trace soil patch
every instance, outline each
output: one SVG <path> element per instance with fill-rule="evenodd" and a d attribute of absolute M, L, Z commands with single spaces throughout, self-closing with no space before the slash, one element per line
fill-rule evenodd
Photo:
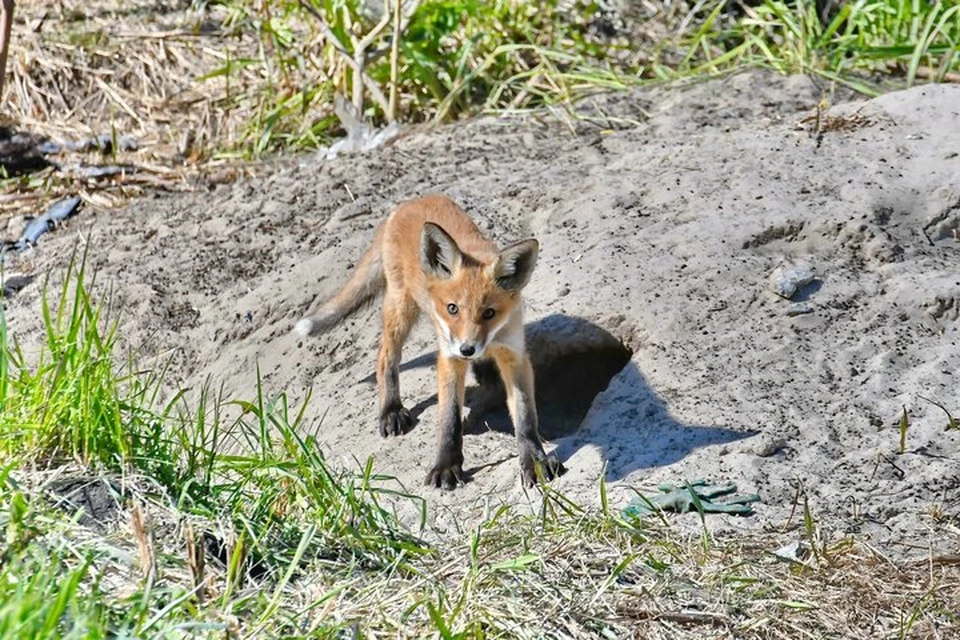
<path fill-rule="evenodd" d="M 45 235 L 36 249 L 7 259 L 7 274 L 58 274 L 76 242 L 88 242 L 99 283 L 111 282 L 127 345 L 159 363 L 174 355 L 177 382 L 195 388 L 209 375 L 232 393 L 252 394 L 258 364 L 268 391 L 289 390 L 296 398 L 315 387 L 308 428 L 345 465 L 374 454 L 378 469 L 417 491 L 435 453 L 431 331 L 422 324 L 408 343 L 400 387 L 408 406 L 419 404 L 419 425 L 403 438 L 383 440 L 376 433 L 376 390 L 370 382 L 379 336 L 379 309 L 371 307 L 321 339 L 302 342 L 289 332 L 295 321 L 340 286 L 370 240 L 375 224 L 401 200 L 439 190 L 459 201 L 501 244 L 533 234 L 542 242 L 541 258 L 528 293 L 528 323 L 549 336 L 569 330 L 577 348 L 539 361 L 545 429 L 569 470 L 557 484 L 577 500 L 597 501 L 597 481 L 605 472 L 612 505 L 625 504 L 635 486 L 702 477 L 731 481 L 762 496 L 755 519 L 713 519 L 716 527 L 781 527 L 790 517 L 801 484 L 818 519 L 846 530 L 923 548 L 945 544 L 941 525 L 960 514 L 960 432 L 946 431 L 943 411 L 919 398 L 929 396 L 960 414 L 956 373 L 960 368 L 960 245 L 957 241 L 960 191 L 960 86 L 928 86 L 834 107 L 826 113 L 836 119 L 861 114 L 861 125 L 814 133 L 801 126 L 822 98 L 815 80 L 753 72 L 680 89 L 646 90 L 601 97 L 583 106 L 636 124 L 605 127 L 595 119 L 574 126 L 531 119 L 485 119 L 407 135 L 380 151 L 327 161 L 315 156 L 267 177 L 198 194 L 155 196 L 118 213 L 88 209 L 62 229 Z M 474 470 L 472 482 L 454 493 L 425 491 L 439 527 L 491 500 L 525 501 L 509 428 L 474 428 L 465 439 L 466 466 Z M 11 330 L 27 349 L 39 340 L 40 277 L 26 284 L 7 302 Z M 811 265 L 819 284 L 802 292 L 809 309 L 800 312 L 768 289 L 772 270 L 801 261 Z M 900 453 L 897 424 L 904 405 L 911 416 L 906 452 Z"/>

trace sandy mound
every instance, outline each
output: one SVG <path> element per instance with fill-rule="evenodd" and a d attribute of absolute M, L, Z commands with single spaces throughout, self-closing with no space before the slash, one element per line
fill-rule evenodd
<path fill-rule="evenodd" d="M 191 196 L 158 196 L 119 214 L 84 214 L 28 255 L 8 261 L 7 272 L 62 265 L 78 235 L 94 219 L 92 258 L 124 312 L 123 335 L 146 355 L 177 353 L 183 382 L 196 386 L 209 375 L 248 397 L 258 360 L 269 390 L 288 389 L 297 397 L 314 384 L 310 426 L 338 460 L 376 456 L 377 467 L 417 491 L 434 455 L 435 396 L 431 329 L 424 323 L 415 331 L 406 350 L 400 390 L 420 423 L 404 438 L 381 440 L 376 431 L 376 391 L 371 378 L 378 339 L 378 309 L 372 307 L 326 337 L 302 343 L 288 331 L 313 303 L 335 291 L 369 242 L 374 224 L 400 200 L 436 190 L 457 199 L 501 243 L 532 234 L 542 241 L 542 257 L 527 295 L 529 331 L 538 368 L 544 428 L 569 470 L 558 485 L 577 499 L 596 501 L 598 477 L 605 472 L 615 505 L 626 503 L 630 486 L 695 477 L 726 478 L 762 495 L 757 518 L 726 521 L 735 527 L 784 523 L 801 482 L 817 514 L 846 529 L 920 543 L 935 511 L 955 517 L 960 509 L 960 431 L 945 432 L 946 415 L 919 396 L 935 399 L 960 414 L 957 380 L 960 301 L 960 86 L 923 87 L 832 109 L 821 137 L 796 128 L 821 97 L 811 80 L 750 73 L 684 90 L 656 90 L 608 97 L 594 105 L 595 119 L 566 125 L 533 121 L 483 120 L 407 137 L 373 154 L 327 161 L 310 158 L 271 177 Z M 473 482 L 453 493 L 428 490 L 433 515 L 466 510 L 489 497 L 522 500 L 514 442 L 503 411 L 474 390 L 465 453 Z M 810 264 L 819 278 L 797 294 L 813 313 L 788 316 L 791 304 L 770 292 L 768 277 L 776 267 L 799 261 Z M 27 344 L 37 330 L 39 280 L 9 300 L 12 329 Z M 903 405 L 912 416 L 906 453 L 899 456 L 897 423 Z"/>

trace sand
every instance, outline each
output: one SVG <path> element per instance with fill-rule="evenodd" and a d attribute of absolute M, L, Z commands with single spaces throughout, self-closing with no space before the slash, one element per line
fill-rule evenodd
<path fill-rule="evenodd" d="M 381 150 L 327 160 L 317 153 L 260 178 L 192 194 L 157 194 L 118 212 L 84 211 L 29 252 L 7 259 L 6 272 L 37 276 L 6 301 L 12 333 L 28 348 L 40 339 L 39 303 L 43 274 L 57 279 L 77 242 L 87 243 L 99 286 L 111 285 L 124 341 L 149 364 L 175 358 L 170 383 L 198 388 L 208 376 L 231 394 L 253 397 L 257 362 L 269 394 L 285 390 L 296 400 L 314 387 L 304 431 L 315 433 L 337 463 L 352 467 L 373 454 L 377 469 L 428 499 L 430 521 L 438 530 L 471 522 L 484 505 L 501 501 L 536 505 L 536 495 L 523 492 L 510 424 L 496 399 L 474 389 L 464 447 L 469 483 L 452 493 L 420 486 L 433 461 L 436 415 L 431 328 L 422 322 L 404 351 L 400 391 L 419 422 L 403 438 L 381 439 L 377 432 L 376 390 L 371 376 L 379 337 L 379 307 L 371 307 L 328 335 L 303 341 L 289 331 L 298 318 L 341 285 L 371 239 L 374 225 L 403 199 L 443 191 L 464 206 L 500 245 L 531 235 L 542 242 L 540 262 L 526 294 L 529 341 L 538 372 L 543 431 L 569 471 L 554 485 L 585 504 L 597 504 L 599 479 L 605 476 L 612 505 L 623 507 L 637 489 L 686 478 L 731 481 L 763 498 L 752 518 L 713 517 L 717 531 L 784 526 L 801 485 L 822 524 L 907 550 L 939 544 L 960 513 L 960 431 L 946 431 L 947 415 L 920 396 L 936 400 L 960 416 L 960 241 L 960 86 L 924 86 L 866 101 L 837 95 L 818 135 L 800 121 L 813 113 L 822 94 L 813 79 L 749 72 L 683 89 L 652 89 L 599 97 L 582 106 L 592 119 L 488 118 L 405 135 Z M 817 276 L 788 302 L 771 291 L 772 271 L 797 264 L 809 266 Z M 910 418 L 906 452 L 899 453 L 898 420 L 905 406 Z"/>

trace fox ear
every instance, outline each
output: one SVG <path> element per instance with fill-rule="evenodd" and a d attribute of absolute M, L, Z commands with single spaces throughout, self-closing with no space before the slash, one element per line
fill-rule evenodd
<path fill-rule="evenodd" d="M 462 261 L 462 253 L 454 240 L 440 226 L 426 221 L 423 226 L 420 244 L 420 251 L 421 267 L 425 274 L 442 279 L 450 278 L 459 267 Z"/>
<path fill-rule="evenodd" d="M 509 291 L 520 291 L 529 281 L 537 261 L 539 246 L 538 240 L 528 239 L 509 246 L 502 250 L 494 269 L 494 278 L 500 288 Z"/>

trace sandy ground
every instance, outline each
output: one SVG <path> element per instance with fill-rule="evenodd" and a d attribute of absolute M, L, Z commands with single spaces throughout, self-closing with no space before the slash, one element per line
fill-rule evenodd
<path fill-rule="evenodd" d="M 465 448 L 470 483 L 451 493 L 419 487 L 434 456 L 435 400 L 431 329 L 426 322 L 417 327 L 405 351 L 400 390 L 419 423 L 403 438 L 382 440 L 376 432 L 376 391 L 371 378 L 378 340 L 379 308 L 365 310 L 331 334 L 303 342 L 289 332 L 295 321 L 341 285 L 367 245 L 376 222 L 404 199 L 440 190 L 461 203 L 500 244 L 534 234 L 542 243 L 540 262 L 526 296 L 530 341 L 538 371 L 543 430 L 569 471 L 556 484 L 576 499 L 596 504 L 599 478 L 605 473 L 614 506 L 626 504 L 633 487 L 697 477 L 731 481 L 762 496 L 755 518 L 714 518 L 716 528 L 779 527 L 788 520 L 800 484 L 807 490 L 814 514 L 838 529 L 918 548 L 944 543 L 960 512 L 960 431 L 945 432 L 946 415 L 920 396 L 939 401 L 960 415 L 960 242 L 960 86 L 925 87 L 834 107 L 822 137 L 797 128 L 821 97 L 811 79 L 747 73 L 681 90 L 650 90 L 605 97 L 586 107 L 596 118 L 565 123 L 550 119 L 486 119 L 407 136 L 363 157 L 307 158 L 268 177 L 189 195 L 158 195 L 118 213 L 86 211 L 24 255 L 7 260 L 7 273 L 58 274 L 78 240 L 88 241 L 99 284 L 112 283 L 125 340 L 147 358 L 175 356 L 174 381 L 196 387 L 209 375 L 231 392 L 252 398 L 258 361 L 269 392 L 314 390 L 306 427 L 328 446 L 332 458 L 352 466 L 373 454 L 378 469 L 429 498 L 431 519 L 444 528 L 496 500 L 525 501 L 509 423 L 500 407 L 473 390 Z M 796 296 L 813 308 L 810 314 L 790 316 L 791 303 L 771 293 L 768 277 L 775 268 L 801 260 L 819 276 Z M 39 277 L 6 302 L 12 331 L 27 346 L 39 338 Z M 900 456 L 897 424 L 903 405 L 911 416 L 906 451 Z"/>

